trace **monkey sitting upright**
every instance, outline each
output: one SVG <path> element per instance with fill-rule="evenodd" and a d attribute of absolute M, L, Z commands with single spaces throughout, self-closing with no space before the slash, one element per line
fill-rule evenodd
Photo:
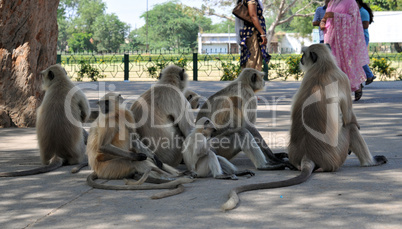
<path fill-rule="evenodd" d="M 31 175 L 48 172 L 58 168 L 64 164 L 69 165 L 77 164 L 85 161 L 85 150 L 86 132 L 82 127 L 82 123 L 86 121 L 90 113 L 88 100 L 83 92 L 71 82 L 64 68 L 59 65 L 53 65 L 41 72 L 42 78 L 42 86 L 45 91 L 45 95 L 41 104 L 37 110 L 36 130 L 40 155 L 43 166 L 35 169 L 16 172 L 4 172 L 0 173 L 0 177 L 7 177 Z"/>
<path fill-rule="evenodd" d="M 231 191 L 229 200 L 221 206 L 223 210 L 233 209 L 239 201 L 237 193 L 253 190 L 284 187 L 299 184 L 306 181 L 311 175 L 314 170 L 329 172 L 336 171 L 345 161 L 349 151 L 355 153 L 360 162 L 361 166 L 374 166 L 386 163 L 387 159 L 383 156 L 372 156 L 364 140 L 359 131 L 359 127 L 352 106 L 350 83 L 346 74 L 338 67 L 329 47 L 323 44 L 316 44 L 303 49 L 303 55 L 300 62 L 301 67 L 305 73 L 302 83 L 292 102 L 290 138 L 288 149 L 289 161 L 301 171 L 300 175 L 289 180 L 240 186 Z"/>
<path fill-rule="evenodd" d="M 278 157 L 272 152 L 255 126 L 257 115 L 257 102 L 255 93 L 265 88 L 265 83 L 263 79 L 264 72 L 249 68 L 245 68 L 240 74 L 237 79 L 221 90 L 212 95 L 202 106 L 197 115 L 197 120 L 203 117 L 207 117 L 215 124 L 217 131 L 211 136 L 221 141 L 223 140 L 231 143 L 227 147 L 220 144 L 213 145 L 214 149 L 218 155 L 222 156 L 229 160 L 234 157 L 240 152 L 243 151 L 253 163 L 256 169 L 267 170 L 283 169 L 286 167 L 291 167 L 290 163 Z"/>
<path fill-rule="evenodd" d="M 133 104 L 130 109 L 133 113 L 136 124 L 136 131 L 143 143 L 149 147 L 158 157 L 162 162 L 174 167 L 178 166 L 182 160 L 182 156 L 181 152 L 183 142 L 186 136 L 192 131 L 194 123 L 194 118 L 189 101 L 185 98 L 183 93 L 187 86 L 188 76 L 184 69 L 175 65 L 169 65 L 163 69 L 158 82 L 140 96 Z"/>
<path fill-rule="evenodd" d="M 135 173 L 144 174 L 143 179 L 137 184 L 141 184 L 146 180 L 148 176 L 167 182 L 174 179 L 170 178 L 179 175 L 178 171 L 168 165 L 159 162 L 160 169 L 154 162 L 155 157 L 151 151 L 147 148 L 137 139 L 131 139 L 134 132 L 134 119 L 132 113 L 121 105 L 122 98 L 119 94 L 113 93 L 108 93 L 99 100 L 99 115 L 92 125 L 89 133 L 88 142 L 86 153 L 88 154 L 88 160 L 90 167 L 94 170 L 94 174 L 89 175 L 87 181 L 90 186 L 103 189 L 126 190 L 169 188 L 176 186 L 182 183 L 187 183 L 192 180 L 186 179 L 182 179 L 170 186 L 156 185 L 152 184 L 137 186 L 130 186 L 108 185 L 95 183 L 94 179 L 100 178 L 105 179 L 119 179 L 129 177 Z M 130 140 L 133 144 L 131 149 Z"/>
<path fill-rule="evenodd" d="M 184 146 L 182 151 L 183 155 L 183 160 L 192 176 L 201 178 L 211 176 L 218 179 L 237 179 L 236 175 L 254 175 L 254 173 L 250 171 L 240 171 L 231 163 L 225 158 L 215 154 L 210 148 L 208 140 L 211 136 L 212 132 L 216 131 L 215 126 L 210 119 L 204 117 L 197 121 L 195 129 L 187 137 L 183 144 Z"/>

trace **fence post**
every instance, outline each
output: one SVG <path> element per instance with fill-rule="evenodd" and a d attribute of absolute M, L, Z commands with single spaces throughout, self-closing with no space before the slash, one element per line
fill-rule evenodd
<path fill-rule="evenodd" d="M 57 54 L 56 62 L 57 64 L 61 64 L 61 54 Z"/>
<path fill-rule="evenodd" d="M 198 54 L 199 53 L 195 52 L 193 54 L 193 81 L 198 81 Z"/>
<path fill-rule="evenodd" d="M 129 81 L 129 54 L 126 54 L 125 52 L 124 57 L 124 81 L 127 82 Z"/>

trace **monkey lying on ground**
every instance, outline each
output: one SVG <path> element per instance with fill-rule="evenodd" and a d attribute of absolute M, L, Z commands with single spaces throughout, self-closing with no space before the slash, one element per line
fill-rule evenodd
<path fill-rule="evenodd" d="M 231 143 L 226 147 L 222 147 L 221 144 L 213 145 L 218 155 L 222 156 L 229 160 L 242 151 L 250 158 L 256 168 L 263 170 L 283 169 L 287 166 L 293 168 L 289 163 L 274 155 L 254 125 L 256 121 L 257 104 L 255 92 L 262 90 L 265 84 L 263 79 L 264 73 L 250 68 L 246 68 L 240 74 L 237 79 L 224 88 L 213 95 L 203 104 L 197 116 L 197 121 L 204 117 L 209 118 L 216 125 L 217 132 L 213 133 L 211 137 L 217 138 L 219 142 L 223 140 Z M 239 105 L 235 105 L 235 100 L 239 100 Z M 240 109 L 240 112 L 234 112 L 234 109 Z"/>
<path fill-rule="evenodd" d="M 64 69 L 59 65 L 53 65 L 41 72 L 42 78 L 42 86 L 45 91 L 44 99 L 37 111 L 36 130 L 41 160 L 44 166 L 30 170 L 15 172 L 4 172 L 0 173 L 0 177 L 8 177 L 32 175 L 48 172 L 56 169 L 60 167 L 64 164 L 69 165 L 77 164 L 85 160 L 85 150 L 86 132 L 82 127 L 82 122 L 85 122 L 90 112 L 88 100 L 82 91 L 72 83 Z"/>
<path fill-rule="evenodd" d="M 221 179 L 237 179 L 236 175 L 249 175 L 253 176 L 255 174 L 252 172 L 247 170 L 245 171 L 240 171 L 231 163 L 225 158 L 215 154 L 210 148 L 210 144 L 206 141 L 210 138 L 212 132 L 216 131 L 215 127 L 211 120 L 205 117 L 204 117 L 196 122 L 196 127 L 186 139 L 184 143 L 183 152 L 183 159 L 186 165 L 188 170 L 193 177 L 207 177 L 212 175 L 214 178 Z"/>
<path fill-rule="evenodd" d="M 289 180 L 240 186 L 231 191 L 229 200 L 221 206 L 223 210 L 233 209 L 239 202 L 238 193 L 254 190 L 284 187 L 299 184 L 306 181 L 311 175 L 314 170 L 329 172 L 336 171 L 345 161 L 349 151 L 353 151 L 359 159 L 361 166 L 374 166 L 386 163 L 387 159 L 383 156 L 372 156 L 364 140 L 359 131 L 359 127 L 352 106 L 350 84 L 347 76 L 339 69 L 329 48 L 323 44 L 316 44 L 304 49 L 301 61 L 301 67 L 305 73 L 301 86 L 293 99 L 291 115 L 292 122 L 290 132 L 290 142 L 288 148 L 290 162 L 301 171 L 300 175 Z"/>
<path fill-rule="evenodd" d="M 143 143 L 148 146 L 151 151 L 153 151 L 162 162 L 174 167 L 178 166 L 182 159 L 182 145 L 185 137 L 189 135 L 193 128 L 194 123 L 194 119 L 190 104 L 183 95 L 183 91 L 186 89 L 188 76 L 184 69 L 174 65 L 170 65 L 163 69 L 159 81 L 148 90 L 141 95 L 133 104 L 130 109 L 133 113 L 136 124 L 136 131 L 139 135 Z"/>
<path fill-rule="evenodd" d="M 94 173 L 88 176 L 87 181 L 89 185 L 96 188 L 116 190 L 138 190 L 151 189 L 174 188 L 181 184 L 191 182 L 191 179 L 182 178 L 172 182 L 172 177 L 180 174 L 177 170 L 165 164 L 159 163 L 160 167 L 156 166 L 153 160 L 157 160 L 150 150 L 146 147 L 137 139 L 130 138 L 134 132 L 134 119 L 132 113 L 121 105 L 122 97 L 115 93 L 108 93 L 99 100 L 99 115 L 92 125 L 89 133 L 87 149 L 88 159 L 90 167 L 94 170 Z M 134 173 L 144 174 L 142 178 L 138 182 L 133 185 L 106 185 L 97 183 L 93 180 L 99 178 L 106 179 L 119 179 L 128 177 L 134 175 Z M 163 180 L 168 183 L 162 184 L 148 184 L 140 185 L 149 177 Z M 133 141 L 133 146 L 130 150 L 130 141 Z"/>

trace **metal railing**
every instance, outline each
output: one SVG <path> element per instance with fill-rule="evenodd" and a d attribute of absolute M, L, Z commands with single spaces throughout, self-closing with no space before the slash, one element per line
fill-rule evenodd
<path fill-rule="evenodd" d="M 76 77 L 82 63 L 86 63 L 99 70 L 102 74 L 107 76 L 104 80 L 148 80 L 158 76 L 158 72 L 165 66 L 171 64 L 175 64 L 185 68 L 190 77 L 195 81 L 200 80 L 220 80 L 227 66 L 238 66 L 240 54 L 221 54 L 218 49 L 218 53 L 207 53 L 199 54 L 191 49 L 187 49 L 181 50 L 176 50 L 143 51 L 139 50 L 122 53 L 95 53 L 91 52 L 79 53 L 58 53 L 56 62 L 61 64 L 72 78 Z M 293 72 L 289 70 L 289 65 L 287 62 L 291 57 L 300 56 L 300 54 L 273 54 L 269 65 L 265 64 L 263 69 L 266 73 L 265 80 L 269 80 L 280 79 L 285 80 L 293 77 L 295 79 L 302 75 L 295 76 Z M 402 53 L 385 53 L 378 49 L 374 50 L 370 50 L 370 58 L 387 59 L 395 70 L 392 74 L 394 79 L 402 79 Z"/>

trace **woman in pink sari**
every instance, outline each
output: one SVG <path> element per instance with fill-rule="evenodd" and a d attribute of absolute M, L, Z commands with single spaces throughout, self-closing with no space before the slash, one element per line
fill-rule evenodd
<path fill-rule="evenodd" d="M 366 79 L 365 73 L 362 67 L 367 64 L 369 64 L 369 58 L 367 49 L 365 43 L 365 39 L 358 5 L 355 0 L 331 0 L 327 8 L 326 13 L 319 26 L 324 30 L 324 42 L 330 44 L 332 52 L 336 59 L 339 67 L 347 74 L 350 81 L 352 91 L 355 91 L 355 101 L 359 100 L 362 95 L 362 84 Z"/>

